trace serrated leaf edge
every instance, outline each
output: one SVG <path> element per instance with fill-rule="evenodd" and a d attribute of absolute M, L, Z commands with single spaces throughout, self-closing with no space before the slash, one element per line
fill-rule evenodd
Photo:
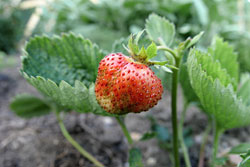
<path fill-rule="evenodd" d="M 220 92 L 220 94 L 224 94 L 224 92 L 228 91 L 233 99 L 235 106 L 236 104 L 238 109 L 239 108 L 244 112 L 250 111 L 250 107 L 245 106 L 243 103 L 243 102 L 242 98 L 238 98 L 236 92 L 234 92 L 233 87 L 231 83 L 226 86 L 223 86 L 218 78 L 215 78 L 215 79 L 211 76 L 207 75 L 207 72 L 204 71 L 200 63 L 198 66 L 199 70 L 201 73 L 202 79 L 204 78 L 211 82 L 212 85 L 216 85 L 221 88 L 217 90 L 221 91 Z M 250 124 L 250 115 L 249 118 L 247 117 L 242 116 L 242 120 L 238 120 L 239 124 L 232 127 L 230 124 L 230 126 L 224 125 L 218 125 L 222 128 L 229 129 L 244 126 Z M 199 96 L 200 100 L 204 107 L 207 105 L 205 104 L 204 103 L 204 95 L 201 96 L 199 92 L 196 92 L 197 96 Z M 192 73 L 190 68 L 189 73 L 190 77 L 190 81 L 193 88 L 192 78 L 191 80 L 193 74 Z M 195 62 L 198 63 L 196 58 L 195 57 L 193 61 L 197 61 Z M 192 51 L 189 53 L 191 54 L 194 49 L 193 48 Z M 191 58 L 189 58 L 188 61 L 191 61 Z M 238 115 L 242 113 L 238 113 L 239 111 L 237 111 Z M 215 108 L 212 110 L 216 111 Z M 208 113 L 211 114 L 216 114 L 214 113 Z M 195 90 L 194 87 L 193 89 Z M 188 55 L 190 56 L 192 55 Z M 211 100 L 213 100 L 212 98 Z M 242 109 L 243 108 L 245 109 Z"/>

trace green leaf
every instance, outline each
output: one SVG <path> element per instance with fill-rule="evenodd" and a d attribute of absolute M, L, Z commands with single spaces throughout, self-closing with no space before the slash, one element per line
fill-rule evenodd
<path fill-rule="evenodd" d="M 243 159 L 238 165 L 238 167 L 249 167 L 250 163 L 250 150 L 248 150 L 248 152 L 242 155 L 241 156 L 242 160 Z"/>
<path fill-rule="evenodd" d="M 143 167 L 142 160 L 142 155 L 140 150 L 136 148 L 132 148 L 131 150 L 130 148 L 129 155 L 129 167 Z"/>
<path fill-rule="evenodd" d="M 193 0 L 194 5 L 197 12 L 197 15 L 201 24 L 203 25 L 207 25 L 209 20 L 209 15 L 208 11 L 209 12 L 207 7 L 205 3 L 204 4 L 203 0 Z"/>
<path fill-rule="evenodd" d="M 93 42 L 94 42 L 103 49 L 108 50 L 112 49 L 112 44 L 114 41 L 114 39 L 118 39 L 127 35 L 127 33 L 120 31 L 115 31 L 112 29 L 106 26 L 103 26 L 103 24 L 94 24 L 96 23 L 90 24 L 84 24 L 84 22 L 78 20 L 79 24 L 81 24 L 77 26 L 79 27 L 75 27 L 75 25 L 71 28 L 67 30 L 64 29 L 62 32 L 73 31 L 74 33 L 83 35 L 85 38 L 90 40 Z M 64 23 L 58 23 L 59 25 L 64 26 L 65 22 L 68 23 L 72 24 L 71 18 L 69 22 L 65 20 Z M 80 15 L 80 13 L 84 15 L 82 9 L 79 13 Z M 55 33 L 59 34 L 60 33 L 56 31 Z M 73 12 L 72 10 L 72 14 L 74 13 L 75 15 L 75 11 Z M 65 8 L 67 10 L 68 8 L 69 7 Z M 89 11 L 85 11 L 88 12 L 89 15 Z M 85 17 L 87 15 L 83 16 Z M 83 18 L 86 19 L 88 19 L 87 18 Z"/>
<path fill-rule="evenodd" d="M 112 48 L 112 52 L 116 52 L 114 53 L 119 52 L 120 52 L 124 54 L 128 52 L 127 51 L 124 47 L 125 46 L 128 44 L 128 38 L 122 38 L 117 40 L 113 43 Z"/>
<path fill-rule="evenodd" d="M 133 36 L 131 35 L 128 42 L 128 48 L 131 50 L 133 54 L 137 55 L 139 51 L 139 46 L 136 44 L 134 42 Z"/>
<path fill-rule="evenodd" d="M 239 164 L 239 167 L 249 167 L 250 165 L 250 156 L 249 156 Z"/>
<path fill-rule="evenodd" d="M 220 63 L 222 68 L 226 69 L 227 73 L 233 78 L 233 85 L 236 91 L 237 87 L 237 84 L 239 80 L 239 66 L 237 60 L 237 54 L 233 52 L 233 47 L 231 46 L 226 42 L 224 42 L 222 38 L 217 37 L 215 38 L 214 39 L 212 45 L 208 50 L 208 51 L 214 58 L 214 60 L 218 60 Z"/>
<path fill-rule="evenodd" d="M 155 137 L 156 137 L 157 133 L 156 135 L 156 132 L 147 132 L 144 134 L 143 135 L 140 139 L 140 141 L 144 141 L 149 140 Z"/>
<path fill-rule="evenodd" d="M 250 143 L 242 143 L 232 148 L 231 149 L 229 153 L 232 154 L 243 154 L 247 153 L 250 149 Z"/>
<path fill-rule="evenodd" d="M 136 45 L 138 45 L 139 40 L 144 32 L 146 30 L 141 30 L 143 31 L 138 32 L 136 36 L 135 41 L 134 41 Z"/>
<path fill-rule="evenodd" d="M 246 83 L 249 81 L 250 77 L 250 73 L 246 72 L 241 74 L 240 83 L 240 87 L 241 87 Z"/>
<path fill-rule="evenodd" d="M 215 164 L 219 166 L 225 165 L 228 160 L 228 157 L 219 157 L 221 158 L 216 158 L 215 160 Z"/>
<path fill-rule="evenodd" d="M 230 76 L 225 69 L 222 68 L 220 62 L 213 60 L 215 59 L 211 56 L 213 55 L 198 53 L 200 52 L 196 52 L 197 62 L 199 64 L 201 64 L 201 68 L 207 73 L 207 75 L 211 76 L 213 78 L 218 78 L 222 85 L 226 87 L 227 86 L 230 84 L 233 84 L 233 80 Z"/>
<path fill-rule="evenodd" d="M 163 70 L 163 71 L 168 73 L 172 73 L 172 70 L 169 68 L 165 66 L 159 65 L 154 65 L 154 67 L 158 69 L 159 71 L 159 69 Z"/>
<path fill-rule="evenodd" d="M 172 70 L 166 66 L 160 66 L 160 68 L 166 72 L 171 73 L 172 73 Z"/>
<path fill-rule="evenodd" d="M 218 59 L 214 60 L 211 54 L 203 53 L 194 49 L 189 53 L 187 64 L 189 76 L 191 83 L 192 87 L 199 98 L 202 105 L 205 111 L 206 112 L 214 117 L 217 123 L 220 128 L 228 129 L 233 128 L 249 125 L 250 123 L 250 113 L 249 115 L 250 107 L 245 106 L 241 99 L 237 98 L 236 92 L 233 90 L 232 81 L 233 80 L 227 72 L 225 68 L 223 68 Z"/>
<path fill-rule="evenodd" d="M 250 72 L 250 60 L 249 62 L 250 56 L 250 49 L 249 45 L 250 37 L 250 33 L 243 33 L 236 31 L 241 35 L 236 35 L 236 38 L 232 39 L 231 43 L 235 44 L 234 45 L 237 50 L 238 55 L 239 53 L 238 60 L 240 64 L 240 70 L 246 72 Z M 231 31 L 230 34 L 231 36 Z"/>
<path fill-rule="evenodd" d="M 171 140 L 171 137 L 169 132 L 167 128 L 167 127 L 164 126 L 159 124 L 158 123 L 157 121 L 153 116 L 149 115 L 148 118 L 150 121 L 151 127 L 151 131 L 156 134 L 156 136 L 158 140 L 158 141 L 162 142 L 166 142 Z"/>
<path fill-rule="evenodd" d="M 244 73 L 246 74 L 242 74 L 241 78 L 240 87 L 237 93 L 238 97 L 241 98 L 242 98 L 243 102 L 246 106 L 250 106 L 250 74 L 248 73 Z"/>
<path fill-rule="evenodd" d="M 166 72 L 163 70 L 159 70 L 154 66 L 149 67 L 155 72 L 156 76 L 160 78 L 164 87 L 164 89 L 172 90 L 171 89 L 172 77 L 172 73 Z"/>
<path fill-rule="evenodd" d="M 155 14 L 151 14 L 147 20 L 146 21 L 146 30 L 150 39 L 157 43 L 160 43 L 161 40 L 166 46 L 170 46 L 174 38 L 175 34 L 175 29 L 174 25 L 164 18 L 159 16 Z"/>
<path fill-rule="evenodd" d="M 199 103 L 199 99 L 195 93 L 191 85 L 190 80 L 188 74 L 187 68 L 187 64 L 186 63 L 182 63 L 184 64 L 181 64 L 180 71 L 180 75 L 179 79 L 185 99 L 187 103 L 193 103 L 191 102 Z"/>
<path fill-rule="evenodd" d="M 192 39 L 191 38 L 191 42 L 187 45 L 186 49 L 187 49 L 196 44 L 200 39 L 204 33 L 204 31 L 201 32 Z"/>
<path fill-rule="evenodd" d="M 155 43 L 153 42 L 152 41 L 151 45 L 148 46 L 146 50 L 147 57 L 147 61 L 148 60 L 156 56 L 157 54 L 157 47 Z"/>
<path fill-rule="evenodd" d="M 192 134 L 193 135 L 192 129 L 189 127 L 183 129 L 183 134 L 182 134 L 184 138 L 184 141 L 187 147 L 191 147 L 194 143 L 194 142 Z"/>
<path fill-rule="evenodd" d="M 97 46 L 81 36 L 77 36 L 73 34 L 64 34 L 60 37 L 56 36 L 50 37 L 45 36 L 32 38 L 28 43 L 26 47 L 26 54 L 22 57 L 23 61 L 23 67 L 21 71 L 22 74 L 27 81 L 41 92 L 50 98 L 59 105 L 69 109 L 75 110 L 79 112 L 92 112 L 96 114 L 107 115 L 111 115 L 104 111 L 96 102 L 94 92 L 94 83 L 97 75 L 98 65 L 100 61 L 105 55 Z"/>
<path fill-rule="evenodd" d="M 157 139 L 160 141 L 164 141 L 162 142 L 167 141 L 170 139 L 170 135 L 168 129 L 164 126 L 157 124 L 156 124 L 152 126 L 152 131 L 154 131 L 156 133 L 157 137 Z"/>
<path fill-rule="evenodd" d="M 138 56 L 139 54 L 141 58 L 146 58 L 147 56 L 146 50 L 145 50 L 144 46 L 143 46 L 138 54 Z"/>
<path fill-rule="evenodd" d="M 161 66 L 166 65 L 167 62 L 168 64 L 168 61 L 148 61 L 151 63 L 155 65 L 157 65 Z"/>
<path fill-rule="evenodd" d="M 47 114 L 49 114 L 51 111 L 51 107 L 45 102 L 41 99 L 31 95 L 26 94 L 22 94 L 17 96 L 11 101 L 10 106 L 11 110 L 17 115 L 21 117 L 28 118 L 30 118 L 40 116 Z"/>

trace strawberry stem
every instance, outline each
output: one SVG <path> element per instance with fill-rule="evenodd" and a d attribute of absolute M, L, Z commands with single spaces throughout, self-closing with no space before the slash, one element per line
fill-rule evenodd
<path fill-rule="evenodd" d="M 179 137 L 180 143 L 182 150 L 184 159 L 186 166 L 187 167 L 191 167 L 190 157 L 188 152 L 188 148 L 187 148 L 184 140 L 183 131 L 183 126 L 186 115 L 186 113 L 189 105 L 185 100 L 183 110 L 182 112 L 180 121 L 179 126 Z"/>
<path fill-rule="evenodd" d="M 129 132 L 125 124 L 124 119 L 123 117 L 116 117 L 116 119 L 120 126 L 124 134 L 127 139 L 128 142 L 130 146 L 133 144 L 133 141 Z"/>
<path fill-rule="evenodd" d="M 214 128 L 213 126 L 214 130 L 213 128 L 214 134 L 214 138 L 212 157 L 212 167 L 215 167 L 216 165 L 216 161 L 218 149 L 220 138 L 221 134 L 223 133 L 223 129 L 219 128 L 214 119 Z"/>
<path fill-rule="evenodd" d="M 179 152 L 178 135 L 178 126 L 177 109 L 177 98 L 178 80 L 179 76 L 178 70 L 174 69 L 171 70 L 173 71 L 172 78 L 172 90 L 171 94 L 172 98 L 171 104 L 172 112 L 172 119 L 173 137 L 173 147 L 175 162 L 175 167 L 180 167 Z M 176 62 L 176 67 L 179 68 L 180 62 L 180 58 L 176 57 L 175 56 Z"/>
<path fill-rule="evenodd" d="M 158 46 L 157 49 L 159 50 L 163 50 L 168 52 L 175 58 L 177 58 L 177 56 L 175 52 L 171 49 L 166 46 Z"/>
<path fill-rule="evenodd" d="M 207 143 L 210 131 L 211 131 L 212 127 L 212 121 L 210 120 L 206 128 L 204 134 L 203 132 L 202 142 L 200 147 L 199 160 L 198 167 L 203 167 L 204 165 L 205 151 L 205 147 Z"/>
<path fill-rule="evenodd" d="M 86 158 L 98 167 L 105 167 L 104 165 L 95 158 L 88 152 L 82 147 L 81 147 L 79 143 L 73 139 L 65 127 L 62 119 L 59 112 L 57 111 L 56 113 L 55 111 L 57 119 L 61 130 L 64 136 L 78 151 Z"/>

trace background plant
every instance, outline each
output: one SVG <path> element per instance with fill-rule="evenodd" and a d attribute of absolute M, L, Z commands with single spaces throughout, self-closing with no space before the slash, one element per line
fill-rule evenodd
<path fill-rule="evenodd" d="M 233 44 L 238 54 L 237 58 L 241 68 L 237 73 L 249 71 L 248 59 L 250 54 L 248 45 L 249 37 L 248 31 L 249 29 L 249 21 L 248 12 L 249 6 L 246 1 L 237 1 L 245 4 L 243 8 L 239 9 L 236 1 L 184 1 L 133 1 L 116 1 L 108 0 L 95 3 L 88 1 L 79 0 L 70 2 L 66 1 L 57 1 L 43 7 L 43 13 L 38 27 L 34 30 L 34 34 L 40 34 L 45 33 L 50 35 L 70 31 L 83 34 L 84 41 L 88 38 L 97 43 L 106 50 L 111 51 L 121 51 L 127 53 L 122 44 L 126 45 L 128 40 L 127 36 L 131 33 L 137 33 L 144 28 L 144 20 L 152 12 L 157 13 L 164 16 L 175 24 L 175 37 L 172 41 L 172 43 L 167 45 L 171 50 L 175 50 L 180 41 L 197 34 L 202 30 L 206 30 L 199 43 L 199 48 L 204 51 L 207 46 L 209 46 L 215 34 L 218 34 Z M 79 83 L 78 88 L 83 90 L 89 89 L 94 79 L 93 74 L 88 74 L 88 70 L 78 70 L 82 65 L 77 66 L 72 69 L 68 68 L 58 80 L 55 76 L 59 73 L 52 73 L 48 76 L 46 76 L 43 85 L 58 86 L 57 92 L 61 92 L 68 88 L 77 92 L 76 87 L 72 81 L 76 79 L 82 80 L 86 87 L 86 89 Z M 205 104 L 192 88 L 193 85 L 185 81 L 189 80 L 188 71 L 187 52 L 184 52 L 179 70 L 180 74 L 180 83 L 185 97 L 183 114 L 180 118 L 179 128 L 182 132 L 182 126 L 186 110 L 190 104 L 195 104 L 207 113 L 211 112 L 203 105 Z M 171 91 L 171 87 L 172 74 L 164 71 L 161 66 L 152 67 L 162 79 L 166 88 Z M 61 95 L 57 100 L 64 103 L 63 107 L 59 105 L 59 109 L 69 111 L 73 107 Z M 165 56 L 166 52 L 158 52 L 159 57 L 152 58 L 155 61 L 167 61 L 174 63 L 173 59 Z M 58 108 L 53 99 L 47 97 L 37 101 L 42 100 L 42 104 L 46 104 L 51 108 Z M 141 45 L 149 46 L 150 41 L 147 35 L 140 40 Z M 54 37 L 44 37 L 41 43 L 41 47 L 47 47 L 48 43 L 46 43 Z M 103 113 L 95 105 L 91 104 L 88 111 L 94 110 L 98 114 Z M 242 86 L 236 81 L 227 81 L 239 89 Z M 46 77 L 55 77 L 54 85 L 50 82 L 46 81 Z M 172 151 L 171 144 L 172 140 L 166 139 L 164 144 L 170 143 L 168 150 Z M 90 95 L 84 102 L 85 106 L 89 106 L 89 101 L 91 101 Z M 67 83 L 60 84 L 60 78 L 67 78 Z M 208 54 L 213 55 L 214 45 L 210 49 Z M 50 88 L 44 89 L 42 91 L 53 93 Z M 13 39 L 5 36 L 3 45 L 9 39 Z M 5 45 L 11 48 L 16 44 L 18 40 L 16 40 L 14 45 Z M 53 65 L 45 65 L 48 70 Z M 81 111 L 80 104 L 78 109 L 74 108 L 74 110 Z M 182 134 L 180 131 L 179 137 L 182 141 Z M 34 67 L 39 65 L 32 61 Z M 72 45 L 69 41 L 66 47 Z M 36 70 L 31 71 L 30 73 L 35 74 Z M 186 146 L 181 144 L 184 151 Z M 53 42 L 58 41 L 58 45 L 61 45 L 58 39 Z M 100 51 L 105 55 L 107 51 Z M 34 78 L 29 81 L 35 83 Z M 61 67 L 57 64 L 58 69 L 66 67 Z M 40 107 L 38 107 L 36 111 L 40 111 Z M 39 75 L 43 76 L 42 70 Z M 69 75 L 76 73 L 80 75 Z M 243 10 L 243 14 L 238 12 Z M 26 53 L 31 53 L 31 49 Z M 57 62 L 57 57 L 53 61 Z M 155 131 L 152 127 L 153 135 Z M 72 97 L 70 102 L 74 101 Z M 91 94 L 90 90 L 86 91 Z M 214 115 L 208 114 L 209 117 Z M 36 52 L 40 52 L 39 48 Z M 233 62 L 237 61 L 233 58 Z M 155 42 L 158 42 L 156 38 Z M 20 20 L 25 21 L 25 19 Z"/>
<path fill-rule="evenodd" d="M 194 49 L 190 54 L 188 58 L 188 70 L 191 84 L 200 100 L 201 103 L 204 108 L 204 111 L 211 115 L 214 122 L 214 140 L 213 161 L 213 165 L 215 165 L 219 142 L 220 135 L 222 134 L 224 130 L 249 125 L 248 113 L 249 109 L 249 97 L 248 90 L 249 84 L 248 79 L 244 79 L 244 82 L 238 88 L 239 68 L 237 60 L 237 54 L 234 53 L 232 48 L 228 44 L 224 42 L 219 38 L 215 38 L 213 45 L 209 48 L 207 53 L 203 53 Z"/>
<path fill-rule="evenodd" d="M 26 53 L 22 60 L 22 68 L 21 73 L 27 81 L 41 92 L 47 97 L 43 100 L 32 96 L 25 95 L 19 96 L 12 102 L 11 107 L 18 115 L 27 118 L 46 114 L 52 111 L 55 112 L 62 132 L 72 145 L 76 147 L 81 153 L 95 164 L 99 166 L 104 166 L 90 155 L 74 141 L 64 127 L 60 113 L 63 111 L 74 110 L 81 113 L 91 112 L 95 114 L 107 116 L 115 116 L 125 135 L 131 148 L 130 154 L 140 153 L 133 148 L 133 142 L 128 131 L 124 123 L 124 119 L 118 115 L 110 114 L 106 112 L 97 104 L 94 92 L 94 84 L 97 73 L 98 65 L 100 61 L 105 55 L 103 51 L 89 41 L 79 36 L 72 34 L 65 34 L 61 37 L 36 37 L 30 40 L 25 49 Z M 176 96 L 178 80 L 178 74 L 179 62 L 182 56 L 182 52 L 193 45 L 198 41 L 202 34 L 200 34 L 193 39 L 188 39 L 182 43 L 174 50 L 167 47 L 173 41 L 175 33 L 174 25 L 165 19 L 153 14 L 149 16 L 146 25 L 146 29 L 148 36 L 148 40 L 150 39 L 162 46 L 157 46 L 153 43 L 147 47 L 139 49 L 138 41 L 143 32 L 137 34 L 134 42 L 133 35 L 129 40 L 128 45 L 130 54 L 143 54 L 148 57 L 147 60 L 157 56 L 157 48 L 166 52 L 167 61 L 147 61 L 151 64 L 155 64 L 156 67 L 168 72 L 172 72 L 170 68 L 175 71 L 173 77 L 173 86 L 175 90 L 173 96 L 173 127 L 173 149 L 176 167 L 179 162 L 178 154 L 178 129 L 176 107 Z M 140 158 L 136 158 L 139 164 Z M 172 62 L 173 58 L 176 63 Z M 130 165 L 133 163 L 131 159 Z M 33 104 L 28 106 L 26 104 Z"/>
<path fill-rule="evenodd" d="M 18 50 L 19 46 L 19 42 L 23 39 L 24 35 L 23 36 L 25 29 L 26 25 L 33 11 L 33 9 L 23 10 L 19 8 L 19 3 L 21 2 L 17 2 L 14 0 L 2 0 L 0 3 L 0 51 L 4 52 L 8 54 L 14 53 Z"/>

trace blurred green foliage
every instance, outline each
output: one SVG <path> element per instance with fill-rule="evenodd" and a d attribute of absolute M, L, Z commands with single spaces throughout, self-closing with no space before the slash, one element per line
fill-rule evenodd
<path fill-rule="evenodd" d="M 7 55 L 3 52 L 0 51 L 0 73 L 1 71 L 1 70 L 7 67 L 11 67 L 15 65 L 16 63 L 16 59 L 15 59 L 12 57 L 7 57 Z"/>
<path fill-rule="evenodd" d="M 43 8 L 43 13 L 41 21 L 34 34 L 38 33 L 57 34 L 64 32 L 72 31 L 83 35 L 99 45 L 106 50 L 111 51 L 114 41 L 122 37 L 126 37 L 131 33 L 136 33 L 144 28 L 144 21 L 150 13 L 155 13 L 165 17 L 176 25 L 177 34 L 177 42 L 186 38 L 197 34 L 201 31 L 206 31 L 200 43 L 200 47 L 204 48 L 208 46 L 215 35 L 221 35 L 224 39 L 232 42 L 240 54 L 239 59 L 242 65 L 242 71 L 250 71 L 250 64 L 248 60 L 250 57 L 250 53 L 248 45 L 250 38 L 249 38 L 250 22 L 250 3 L 246 0 L 240 0 L 236 1 L 228 0 L 98 0 L 94 2 L 87 0 L 76 0 L 72 1 L 66 0 L 57 0 Z M 239 3 L 243 3 L 243 8 L 239 7 Z"/>
<path fill-rule="evenodd" d="M 51 33 L 57 33 L 71 31 L 81 33 L 86 37 L 101 45 L 104 49 L 110 50 L 115 39 L 128 35 L 131 33 L 136 33 L 144 28 L 144 20 L 152 13 L 156 13 L 167 18 L 176 24 L 178 31 L 181 35 L 181 37 L 185 38 L 190 35 L 197 34 L 201 29 L 203 25 L 207 23 L 208 18 L 207 14 L 202 14 L 203 18 L 199 12 L 205 13 L 203 11 L 199 10 L 201 6 L 205 8 L 203 3 L 198 3 L 188 0 L 177 1 L 173 0 L 128 0 L 124 1 L 114 0 L 99 0 L 98 3 L 93 3 L 88 0 L 77 0 L 73 1 L 63 0 L 57 0 L 56 3 L 49 4 L 49 8 L 44 9 L 43 21 L 46 26 L 48 19 L 55 20 L 54 25 L 49 31 Z M 45 29 L 40 27 L 40 30 L 44 30 Z M 193 10 L 196 6 L 197 10 Z M 40 26 L 43 24 L 41 21 Z"/>
<path fill-rule="evenodd" d="M 145 20 L 150 13 L 155 13 L 165 17 L 176 25 L 176 40 L 173 45 L 179 41 L 195 35 L 202 31 L 206 31 L 200 43 L 200 48 L 206 48 L 211 42 L 213 36 L 218 35 L 222 36 L 225 40 L 229 40 L 235 47 L 236 51 L 239 52 L 239 58 L 242 71 L 250 71 L 250 48 L 248 44 L 250 40 L 250 4 L 248 0 L 157 0 L 73 0 L 56 0 L 52 1 L 47 1 L 47 5 L 41 6 L 43 10 L 38 27 L 33 31 L 33 35 L 38 34 L 58 34 L 71 31 L 80 34 L 96 43 L 106 50 L 111 52 L 114 41 L 123 37 L 127 37 L 131 33 L 135 33 L 143 29 Z M 18 5 L 13 5 L 14 0 L 0 0 L 0 50 L 4 51 L 8 53 L 15 48 L 23 34 L 24 28 L 33 10 L 22 10 L 18 9 Z"/>
<path fill-rule="evenodd" d="M 23 38 L 23 34 L 27 23 L 33 11 L 32 9 L 26 10 L 22 10 L 18 8 L 18 4 L 13 0 L 1 0 L 0 3 L 0 51 L 10 54 L 16 51 L 19 41 Z"/>

